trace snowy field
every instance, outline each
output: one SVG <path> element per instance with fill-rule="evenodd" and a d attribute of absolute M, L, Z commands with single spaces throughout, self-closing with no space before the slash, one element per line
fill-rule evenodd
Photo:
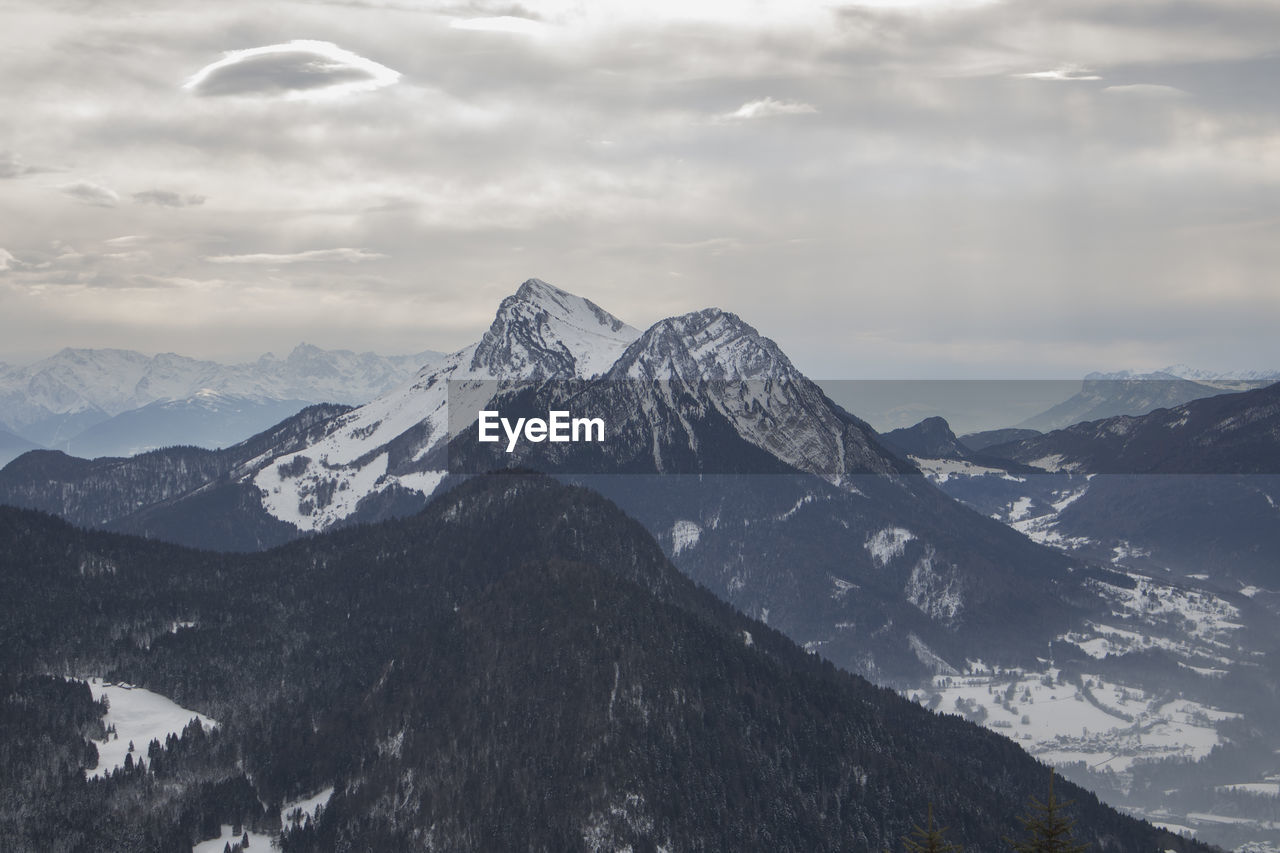
<path fill-rule="evenodd" d="M 1026 750 L 1050 764 L 1061 765 L 1083 762 L 1093 770 L 1127 771 L 1136 760 L 1178 756 L 1198 760 L 1220 742 L 1215 723 L 1235 715 L 1187 700 L 1158 697 L 1133 687 L 1117 685 L 1095 675 L 1083 675 L 1079 684 L 1061 679 L 1059 670 L 1051 668 L 1038 674 L 1014 670 L 975 672 L 962 676 L 938 676 L 927 693 L 914 692 L 915 698 L 943 712 L 963 715 L 1021 743 Z"/>
<path fill-rule="evenodd" d="M 163 743 L 170 733 L 179 734 L 194 717 L 206 728 L 217 727 L 217 721 L 182 707 L 163 696 L 144 689 L 124 684 L 104 683 L 100 678 L 91 678 L 88 683 L 95 702 L 105 696 L 110 704 L 103 722 L 108 729 L 114 726 L 115 731 L 106 742 L 95 742 L 99 755 L 97 768 L 85 771 L 88 779 L 103 776 L 117 768 L 123 768 L 130 744 L 134 744 L 134 762 L 146 756 L 148 746 L 153 738 Z"/>

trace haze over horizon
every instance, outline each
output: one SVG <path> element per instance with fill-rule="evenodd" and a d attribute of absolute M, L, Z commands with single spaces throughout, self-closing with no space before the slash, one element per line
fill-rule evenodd
<path fill-rule="evenodd" d="M 777 2 L 620 4 L 275 3 L 267 16 L 259 4 L 20 3 L 1 10 L 0 196 L 6 200 L 0 242 L 0 361 L 23 364 L 67 346 L 124 348 L 241 362 L 300 343 L 389 354 L 458 349 L 483 333 L 498 302 L 531 276 L 588 298 L 635 326 L 712 305 L 734 312 L 776 341 L 807 375 L 837 378 L 1069 378 L 1095 370 L 1149 369 L 1180 362 L 1219 371 L 1280 367 L 1274 270 L 1280 265 L 1280 111 L 1270 89 L 1280 65 L 1270 34 L 1280 30 L 1280 8 L 1265 2 L 892 2 L 801 7 Z"/>

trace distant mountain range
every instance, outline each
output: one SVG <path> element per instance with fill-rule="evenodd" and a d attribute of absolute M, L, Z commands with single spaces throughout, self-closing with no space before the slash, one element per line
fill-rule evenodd
<path fill-rule="evenodd" d="M 251 363 L 228 365 L 168 353 L 154 356 L 126 350 L 65 349 L 51 357 L 23 367 L 0 365 L 0 427 L 38 446 L 66 450 L 81 456 L 126 455 L 177 443 L 216 447 L 230 445 L 268 427 L 310 403 L 356 404 L 366 402 L 412 376 L 417 370 L 441 356 L 433 352 L 391 357 L 340 350 L 325 350 L 302 343 L 283 360 L 268 354 Z M 0 444 L 0 466 L 17 455 Z"/>
<path fill-rule="evenodd" d="M 1168 408 L 1210 396 L 1261 387 L 1280 380 L 1280 371 L 1246 371 L 1235 373 L 1217 373 L 1176 365 L 1155 372 L 1141 373 L 1126 371 L 1107 373 L 1092 373 L 1085 377 L 1081 390 L 1070 398 L 1016 425 L 1020 428 L 1043 432 L 1065 428 L 1074 424 L 1122 415 L 1136 416 L 1147 414 L 1159 408 Z"/>
<path fill-rule="evenodd" d="M 1036 539 L 1101 562 L 1137 564 L 1213 580 L 1231 590 L 1246 588 L 1253 594 L 1280 589 L 1275 555 L 1280 554 L 1280 382 L 1248 391 L 1219 394 L 1137 416 L 1123 415 L 1081 423 L 1042 434 L 1003 433 L 995 438 L 1014 436 L 1014 440 L 986 445 L 979 451 L 958 454 L 946 440 L 920 441 L 919 435 L 943 433 L 933 420 L 900 432 L 917 440 L 904 448 L 914 463 L 931 475 L 944 490 L 985 514 L 1004 520 Z"/>
<path fill-rule="evenodd" d="M 1025 523 L 1037 518 L 1040 527 L 1095 553 L 1123 553 L 1160 567 L 1213 579 L 1231 589 L 1280 590 L 1275 554 L 1280 554 L 1280 387 L 1280 382 L 1258 389 L 1209 397 L 1137 417 L 1119 416 L 1086 423 L 986 449 L 984 454 L 1057 474 L 1030 480 L 1044 484 L 1055 481 L 1055 490 L 1069 489 L 1075 497 L 1059 510 L 1050 511 L 1041 503 L 1027 505 Z M 991 491 L 979 509 L 999 513 L 993 502 L 1008 503 L 1022 497 Z M 1004 492 L 1014 485 L 1004 480 Z"/>

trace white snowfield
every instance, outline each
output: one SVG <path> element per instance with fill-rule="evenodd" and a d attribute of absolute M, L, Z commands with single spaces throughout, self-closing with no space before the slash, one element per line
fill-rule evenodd
<path fill-rule="evenodd" d="M 1022 478 L 1012 475 L 1001 469 L 984 466 L 962 459 L 930 458 L 909 455 L 909 459 L 927 478 L 936 483 L 941 484 L 956 476 L 967 477 L 987 475 L 999 475 L 1004 479 L 1016 482 L 1023 482 Z"/>
<path fill-rule="evenodd" d="M 1138 760 L 1173 757 L 1200 759 L 1221 741 L 1215 724 L 1236 715 L 1183 699 L 1167 700 L 1134 687 L 1117 684 L 1095 675 L 1085 675 L 1081 684 L 1060 680 L 1060 670 L 1051 667 L 1040 673 L 1015 670 L 972 672 L 967 676 L 935 677 L 932 693 L 942 696 L 936 710 L 980 718 L 983 725 L 1022 743 L 1029 752 L 1054 766 L 1082 762 L 1094 770 L 1108 769 L 1123 774 Z M 917 695 L 918 700 L 927 701 L 930 694 Z"/>
<path fill-rule="evenodd" d="M 208 730 L 219 725 L 213 719 L 182 707 L 160 694 L 126 684 L 106 683 L 99 678 L 91 678 L 88 682 L 94 701 L 99 700 L 105 696 L 110 704 L 103 725 L 116 729 L 106 742 L 95 741 L 99 756 L 97 768 L 85 771 L 87 779 L 105 776 L 113 770 L 124 766 L 131 742 L 134 746 L 133 762 L 146 758 L 148 746 L 153 739 L 163 743 L 169 734 L 180 734 L 194 717 Z"/>
<path fill-rule="evenodd" d="M 219 724 L 209 717 L 181 707 L 166 697 L 143 688 L 121 683 L 104 682 L 101 678 L 90 678 L 88 683 L 95 702 L 105 696 L 110 704 L 103 724 L 116 729 L 106 742 L 95 742 L 100 757 L 96 769 L 85 771 L 87 779 L 97 778 L 123 766 L 132 741 L 134 761 L 146 758 L 148 746 L 153 739 L 163 743 L 169 734 L 180 734 L 194 717 L 208 730 Z M 281 825 L 287 827 L 299 823 L 306 817 L 315 817 L 321 807 L 328 803 L 334 791 L 334 787 L 328 787 L 311 796 L 286 803 L 280 813 Z M 228 843 L 235 844 L 243 839 L 246 831 L 232 835 L 233 825 L 222 825 L 219 838 L 202 841 L 193 847 L 193 853 L 221 853 Z M 249 850 L 279 850 L 275 836 L 248 831 Z"/>

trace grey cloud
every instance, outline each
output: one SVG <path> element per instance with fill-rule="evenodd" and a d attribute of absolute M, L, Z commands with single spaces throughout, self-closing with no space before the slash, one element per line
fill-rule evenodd
<path fill-rule="evenodd" d="M 206 197 L 202 195 L 189 194 L 185 195 L 174 191 L 155 189 L 151 189 L 135 193 L 131 196 L 135 202 L 177 208 L 202 205 L 206 201 Z"/>
<path fill-rule="evenodd" d="M 24 163 L 21 158 L 12 152 L 5 151 L 0 153 L 0 179 L 13 179 L 40 173 L 54 171 L 47 167 L 31 166 Z"/>
<path fill-rule="evenodd" d="M 305 53 L 295 53 L 282 55 L 257 57 L 243 61 L 212 74 L 193 90 L 203 95 L 270 94 L 286 91 L 318 89 L 355 81 L 372 80 L 372 75 L 358 69 L 342 67 Z"/>
<path fill-rule="evenodd" d="M 1245 292 L 1280 263 L 1264 228 L 1190 240 L 1179 232 L 1215 219 L 1276 222 L 1279 59 L 1255 53 L 1276 15 L 1237 0 L 1118 3 L 1089 0 L 1014 0 L 935 15 L 868 9 L 843 14 L 839 26 L 726 26 L 629 14 L 627 26 L 559 27 L 547 39 L 516 39 L 448 29 L 448 17 L 535 17 L 496 3 L 426 7 L 421 18 L 350 6 L 288 4 L 268 20 L 243 0 L 229 0 L 177 26 L 164 16 L 116 22 L 87 5 L 104 43 L 132 46 L 111 62 L 111 84 L 93 88 L 84 67 L 50 48 L 33 92 L 1 95 L 14 145 L 129 189 L 111 218 L 92 207 L 60 204 L 62 237 L 87 250 L 121 234 L 146 234 L 153 260 L 65 257 L 54 270 L 10 270 L 5 281 L 118 282 L 139 271 L 163 281 L 210 271 L 223 281 L 209 306 L 238 311 L 239 321 L 208 323 L 208 341 L 234 334 L 249 350 L 273 349 L 282 317 L 314 324 L 332 339 L 377 348 L 392 325 L 405 349 L 462 346 L 482 331 L 497 301 L 530 274 L 583 293 L 637 325 L 714 303 L 738 312 L 783 344 L 803 368 L 818 375 L 1020 369 L 1085 360 L 1087 369 L 1132 366 L 1108 346 L 1163 347 L 1156 363 L 1203 360 L 1212 338 L 1248 318 L 1275 317 L 1274 303 Z M 403 72 L 411 82 L 382 97 L 352 97 L 333 110 L 274 102 L 369 83 L 339 62 L 334 86 L 320 85 L 328 60 L 259 52 L 209 72 L 204 101 L 173 91 L 173 84 L 230 45 L 267 45 L 293 32 L 316 33 Z M 1149 323 L 1145 306 L 1207 281 L 1234 283 L 1245 295 L 1212 311 L 1175 307 Z M 127 332 L 160 336 L 213 284 L 173 288 L 172 312 L 138 306 Z M 131 193 L 215 187 L 226 203 L 170 217 Z M 24 261 L 39 262 L 51 214 L 7 220 L 3 245 Z M 1101 81 L 1045 81 L 1011 76 L 1056 69 L 1067 60 L 1092 68 Z M 368 302 L 368 314 L 314 309 L 319 290 Z M 108 323 L 100 316 L 55 327 L 70 344 Z M 821 111 L 769 117 L 763 96 Z M 46 205 L 62 198 L 21 180 L 5 185 Z M 15 308 L 0 337 L 27 333 Z M 224 242 L 193 242 L 192 220 Z M 41 105 L 73 103 L 93 107 L 78 114 Z M 1190 97 L 1156 97 L 1157 87 L 1180 88 Z M 1280 353 L 1260 332 L 1257 353 Z M 81 21 L 65 27 L 83 40 Z"/>
<path fill-rule="evenodd" d="M 119 200 L 119 195 L 113 190 L 104 186 L 85 181 L 60 185 L 59 190 L 66 195 L 88 205 L 103 207 L 114 207 Z"/>

